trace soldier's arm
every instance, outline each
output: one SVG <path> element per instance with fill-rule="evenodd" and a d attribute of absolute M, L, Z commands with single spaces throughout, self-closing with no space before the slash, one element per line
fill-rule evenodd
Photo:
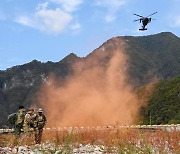
<path fill-rule="evenodd" d="M 30 123 L 31 119 L 30 115 L 28 114 L 26 114 L 25 117 L 26 122 L 29 123 Z"/>
<path fill-rule="evenodd" d="M 32 119 L 36 120 L 37 116 L 37 114 L 33 114 L 32 117 Z"/>
<path fill-rule="evenodd" d="M 44 118 L 45 124 L 43 125 L 46 125 L 47 121 L 46 116 L 44 114 Z"/>

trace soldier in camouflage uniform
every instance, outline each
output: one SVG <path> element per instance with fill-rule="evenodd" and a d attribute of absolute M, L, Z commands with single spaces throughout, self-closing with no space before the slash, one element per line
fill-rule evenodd
<path fill-rule="evenodd" d="M 26 114 L 24 120 L 23 129 L 25 133 L 31 131 L 33 127 L 33 119 L 34 109 L 30 108 Z"/>
<path fill-rule="evenodd" d="M 27 144 L 28 144 L 28 143 L 31 139 L 34 132 L 33 131 L 34 126 L 33 128 L 33 121 L 34 123 L 33 119 L 34 113 L 34 109 L 32 108 L 31 107 L 25 115 L 23 127 L 24 133 L 24 143 Z"/>
<path fill-rule="evenodd" d="M 43 110 L 40 108 L 38 111 L 38 112 L 35 119 L 35 142 L 36 144 L 40 144 L 41 142 L 42 135 L 43 129 L 46 124 L 46 117 L 43 113 Z"/>
<path fill-rule="evenodd" d="M 25 110 L 23 106 L 19 106 L 19 109 L 17 113 L 16 114 L 14 128 L 14 134 L 19 136 L 21 132 L 21 130 L 23 127 L 24 120 L 25 114 Z"/>

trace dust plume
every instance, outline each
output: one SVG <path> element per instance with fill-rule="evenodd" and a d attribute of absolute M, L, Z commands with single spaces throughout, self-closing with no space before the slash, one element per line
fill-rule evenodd
<path fill-rule="evenodd" d="M 128 125 L 133 124 L 137 114 L 139 108 L 137 99 L 135 95 L 132 90 L 131 85 L 129 85 L 127 71 L 128 61 L 126 56 L 122 50 L 112 51 L 113 54 L 109 60 L 104 65 L 100 64 L 98 66 L 98 59 L 90 58 L 85 61 L 75 64 L 75 71 L 71 77 L 67 78 L 65 82 L 61 83 L 61 81 L 55 78 L 51 77 L 46 84 L 42 88 L 38 100 L 40 104 L 43 108 L 47 116 L 48 122 L 48 126 L 52 127 L 65 126 L 93 126 L 115 124 Z"/>

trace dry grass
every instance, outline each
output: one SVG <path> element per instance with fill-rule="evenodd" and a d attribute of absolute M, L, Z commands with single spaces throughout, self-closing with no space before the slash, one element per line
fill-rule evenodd
<path fill-rule="evenodd" d="M 75 147 L 79 146 L 80 144 L 103 145 L 109 148 L 110 149 L 113 147 L 118 147 L 121 152 L 123 152 L 124 148 L 134 151 L 143 149 L 148 152 L 148 150 L 154 148 L 161 152 L 171 151 L 172 152 L 180 152 L 180 132 L 176 131 L 170 132 L 160 130 L 158 131 L 143 130 L 133 129 L 108 129 L 100 130 L 91 129 L 87 130 L 75 130 L 71 132 L 66 131 L 62 131 L 52 130 L 54 131 L 46 130 L 43 133 L 42 143 L 48 141 L 54 143 L 58 145 L 71 145 Z M 6 134 L 2 135 L 1 133 L 0 138 L 0 147 L 8 146 L 23 145 L 33 145 L 34 143 L 34 135 L 32 135 L 28 138 L 25 134 L 23 134 L 17 139 L 11 134 Z"/>

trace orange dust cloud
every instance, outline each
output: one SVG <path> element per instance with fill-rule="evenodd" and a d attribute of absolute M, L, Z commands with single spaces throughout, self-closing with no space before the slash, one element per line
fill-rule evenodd
<path fill-rule="evenodd" d="M 78 70 L 73 73 L 73 75 L 61 83 L 62 81 L 54 78 L 50 78 L 46 84 L 42 86 L 40 93 L 38 96 L 38 101 L 44 110 L 46 114 L 49 127 L 70 126 L 89 126 L 108 125 L 113 124 L 128 125 L 133 124 L 139 109 L 138 102 L 136 97 L 132 90 L 131 86 L 128 82 L 127 67 L 127 58 L 122 50 L 118 50 L 111 53 L 114 53 L 106 65 L 98 65 L 98 60 L 89 58 L 82 62 L 77 64 L 75 68 L 84 68 Z M 91 67 L 85 65 L 92 63 Z"/>

